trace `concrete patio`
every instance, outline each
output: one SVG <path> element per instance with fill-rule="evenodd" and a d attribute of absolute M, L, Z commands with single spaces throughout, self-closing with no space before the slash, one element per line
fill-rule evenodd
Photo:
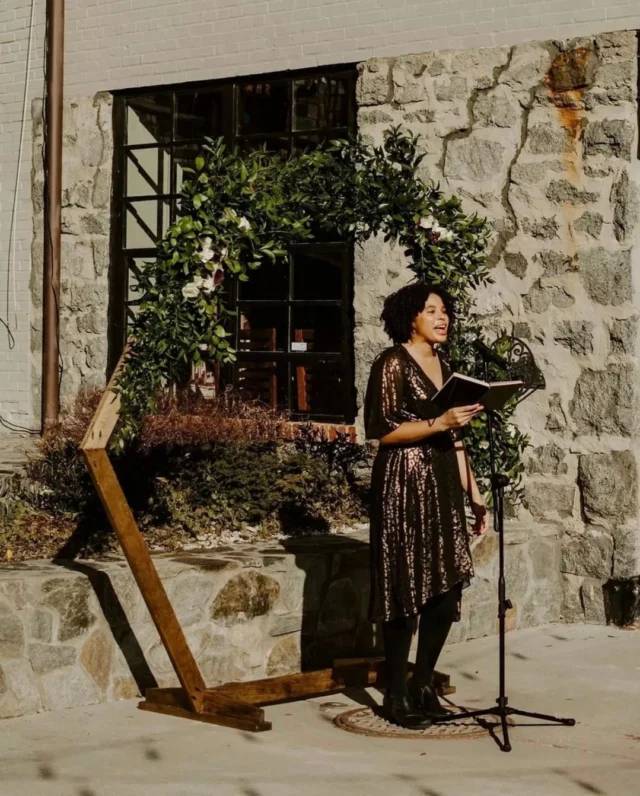
<path fill-rule="evenodd" d="M 637 632 L 590 625 L 552 625 L 513 633 L 508 636 L 509 698 L 515 707 L 575 716 L 577 727 L 524 727 L 512 730 L 513 753 L 503 754 L 490 737 L 471 740 L 374 739 L 336 729 L 322 703 L 341 702 L 347 710 L 352 701 L 342 695 L 269 708 L 266 715 L 275 724 L 272 732 L 256 735 L 139 712 L 134 700 L 4 720 L 0 726 L 0 792 L 4 796 L 238 796 L 318 796 L 344 794 L 374 796 L 477 796 L 521 793 L 530 796 L 581 795 L 624 796 L 638 793 L 640 772 L 640 638 Z M 456 701 L 472 706 L 490 705 L 496 695 L 496 637 L 447 646 L 441 669 L 449 671 L 458 687 Z"/>

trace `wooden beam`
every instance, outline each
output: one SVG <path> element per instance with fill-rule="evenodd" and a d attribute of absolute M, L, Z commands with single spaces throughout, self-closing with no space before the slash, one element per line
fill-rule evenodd
<path fill-rule="evenodd" d="M 118 421 L 120 408 L 120 398 L 114 389 L 117 378 L 121 372 L 128 350 L 128 346 L 123 353 L 105 390 L 89 427 L 81 444 L 81 451 L 106 449 Z"/>
<path fill-rule="evenodd" d="M 107 454 L 103 449 L 85 449 L 83 454 L 97 490 L 159 634 L 184 690 L 192 710 L 202 711 L 206 686 L 150 555 L 145 541 L 138 528 Z"/>
<path fill-rule="evenodd" d="M 315 696 L 327 695 L 341 691 L 345 687 L 344 682 L 335 679 L 332 668 L 309 672 L 245 682 L 229 683 L 209 690 L 207 694 L 220 694 L 243 701 L 252 705 L 268 705 Z"/>
<path fill-rule="evenodd" d="M 208 690 L 205 694 L 205 698 L 201 715 L 208 715 L 211 722 L 226 726 L 255 731 L 265 730 L 264 710 L 260 707 L 245 703 L 220 692 Z M 146 691 L 146 700 L 139 706 L 143 709 L 162 712 L 162 708 L 168 707 L 184 711 L 190 711 L 189 703 L 183 688 L 151 688 Z"/>
<path fill-rule="evenodd" d="M 362 688 L 385 686 L 385 663 L 383 658 L 353 658 L 337 660 L 332 668 L 263 679 L 254 681 L 229 683 L 207 690 L 205 705 L 212 694 L 222 694 L 249 704 L 265 706 L 309 697 L 327 695 L 340 692 L 349 687 Z M 443 695 L 451 694 L 456 690 L 450 686 L 449 676 L 435 672 L 434 679 L 437 690 Z"/>
<path fill-rule="evenodd" d="M 138 704 L 139 709 L 151 712 L 223 726 L 248 732 L 269 731 L 272 727 L 271 723 L 266 721 L 258 722 L 252 719 L 246 719 L 232 715 L 222 716 L 216 713 L 198 712 L 173 705 L 159 704 L 147 701 L 143 701 Z"/>

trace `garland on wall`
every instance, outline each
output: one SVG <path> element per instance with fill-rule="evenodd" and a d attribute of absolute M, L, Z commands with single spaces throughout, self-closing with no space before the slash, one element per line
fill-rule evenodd
<path fill-rule="evenodd" d="M 361 243 L 378 234 L 402 246 L 417 279 L 443 285 L 455 299 L 458 321 L 447 347 L 457 368 L 473 376 L 478 368 L 468 342 L 483 332 L 474 311 L 474 289 L 492 282 L 485 262 L 490 230 L 486 220 L 464 213 L 457 198 L 444 196 L 438 187 L 419 180 L 416 172 L 424 156 L 419 152 L 418 138 L 398 128 L 389 128 L 380 147 L 357 141 L 335 141 L 323 149 L 286 158 L 260 150 L 244 154 L 227 149 L 222 139 L 205 144 L 181 189 L 180 218 L 171 226 L 158 246 L 157 259 L 144 267 L 137 286 L 143 298 L 131 331 L 131 342 L 116 384 L 121 400 L 121 419 L 114 443 L 122 448 L 135 437 L 145 416 L 157 409 L 158 395 L 170 384 L 185 384 L 193 365 L 204 361 L 235 362 L 235 353 L 229 341 L 228 325 L 232 314 L 224 298 L 225 279 L 249 280 L 252 270 L 281 262 L 291 245 L 328 234 Z M 522 471 L 521 454 L 528 440 L 509 422 L 510 411 L 504 412 L 497 437 L 500 468 L 511 477 L 515 494 L 519 493 Z M 475 419 L 467 431 L 467 444 L 478 478 L 487 490 L 489 467 L 483 419 Z"/>

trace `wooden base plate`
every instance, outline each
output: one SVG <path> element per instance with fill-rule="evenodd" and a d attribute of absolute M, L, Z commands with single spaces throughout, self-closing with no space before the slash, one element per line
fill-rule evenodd
<path fill-rule="evenodd" d="M 380 658 L 338 659 L 332 668 L 246 682 L 229 683 L 204 691 L 203 711 L 193 711 L 182 688 L 156 688 L 147 690 L 146 699 L 137 706 L 143 710 L 210 723 L 251 732 L 258 732 L 271 729 L 271 723 L 265 720 L 263 706 L 339 693 L 350 687 L 356 688 L 379 687 L 384 685 L 384 659 Z M 437 690 L 442 695 L 447 695 L 455 692 L 446 674 L 436 673 L 434 678 Z"/>
<path fill-rule="evenodd" d="M 145 699 L 137 705 L 139 709 L 160 714 L 168 715 L 237 729 L 252 732 L 260 732 L 272 729 L 272 723 L 268 721 L 254 721 L 207 712 L 196 712 L 185 708 L 172 705 L 156 703 Z"/>

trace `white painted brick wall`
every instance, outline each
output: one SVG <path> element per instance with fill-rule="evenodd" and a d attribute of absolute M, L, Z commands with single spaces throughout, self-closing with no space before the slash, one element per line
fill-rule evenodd
<path fill-rule="evenodd" d="M 106 90 L 365 60 L 374 56 L 391 56 L 436 49 L 485 47 L 537 39 L 562 38 L 605 31 L 640 28 L 640 2 L 619 0 L 358 0 L 269 0 L 66 0 L 66 94 L 85 96 Z M 10 232 L 18 156 L 31 0 L 0 0 L 0 318 L 5 319 Z M 29 373 L 31 365 L 29 353 L 29 287 L 32 226 L 29 181 L 31 161 L 31 124 L 29 118 L 25 135 L 16 229 L 16 289 L 19 308 L 15 347 L 10 351 L 6 334 L 0 328 L 0 414 L 17 422 L 30 422 L 31 406 Z M 37 13 L 34 54 L 30 72 L 30 98 L 42 94 L 44 18 L 45 0 L 35 0 Z"/>

